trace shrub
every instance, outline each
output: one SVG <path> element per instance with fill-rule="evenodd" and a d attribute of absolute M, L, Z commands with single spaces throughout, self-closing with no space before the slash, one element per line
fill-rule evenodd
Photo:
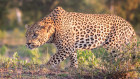
<path fill-rule="evenodd" d="M 2 55 L 2 56 L 6 54 L 7 50 L 7 48 L 4 44 L 0 49 L 0 55 Z"/>
<path fill-rule="evenodd" d="M 132 47 L 131 46 L 126 48 L 129 50 L 125 51 L 127 50 L 120 52 L 116 52 L 117 54 L 116 56 L 112 56 L 112 54 L 107 51 L 103 48 L 99 48 L 95 49 L 92 51 L 87 51 L 89 50 L 83 51 L 78 51 L 78 57 L 79 67 L 80 73 L 83 73 L 80 75 L 84 75 L 88 73 L 88 75 L 92 76 L 94 78 L 119 78 L 138 77 L 139 74 L 137 73 L 140 71 L 139 67 L 140 69 L 140 56 L 139 52 L 140 52 L 139 50 L 135 51 L 131 50 L 134 48 Z M 133 57 L 134 55 L 135 57 L 135 58 Z"/>

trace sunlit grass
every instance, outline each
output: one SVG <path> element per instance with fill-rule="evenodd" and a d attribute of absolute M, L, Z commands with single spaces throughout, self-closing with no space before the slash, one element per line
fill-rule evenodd
<path fill-rule="evenodd" d="M 125 52 L 125 54 L 122 52 L 116 52 L 121 54 L 119 55 L 121 56 L 115 57 L 111 56 L 111 54 L 103 48 L 98 48 L 98 49 L 82 51 L 80 49 L 78 52 L 78 57 L 79 67 L 77 73 L 72 75 L 77 78 L 83 78 L 87 76 L 91 78 L 113 78 L 117 77 L 124 78 L 128 78 L 126 77 L 128 74 L 128 77 L 137 78 L 139 75 L 140 77 L 139 71 L 140 73 L 140 57 L 139 53 L 140 51 L 136 51 L 135 54 L 136 54 L 136 58 L 134 59 L 133 60 L 131 51 Z M 19 78 L 36 78 L 39 76 L 45 78 L 48 72 L 51 72 L 45 67 L 41 67 L 41 64 L 47 63 L 45 62 L 41 59 L 42 55 L 40 53 L 39 49 L 31 50 L 28 49 L 23 46 L 23 48 L 20 48 L 17 53 L 16 51 L 11 58 L 0 55 L 0 62 L 1 62 L 0 66 L 0 70 L 1 78 L 14 78 L 12 77 Z M 31 59 L 30 60 L 22 59 L 19 55 L 19 53 L 22 57 L 23 53 L 27 53 L 28 52 L 32 55 L 24 55 L 27 56 Z M 70 74 L 64 73 L 60 74 L 59 72 L 58 77 L 65 77 L 69 75 Z M 19 50 L 22 50 L 23 52 L 22 54 Z M 66 64 L 62 64 L 59 66 L 64 65 Z M 51 56 L 49 55 L 48 55 L 49 57 Z"/>

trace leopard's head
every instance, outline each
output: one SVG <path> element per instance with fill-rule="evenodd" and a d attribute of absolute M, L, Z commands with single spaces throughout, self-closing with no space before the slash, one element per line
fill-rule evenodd
<path fill-rule="evenodd" d="M 27 29 L 26 34 L 26 43 L 27 47 L 31 49 L 36 48 L 44 44 L 49 41 L 50 37 L 54 34 L 55 30 L 54 26 L 51 24 L 43 24 L 39 22 L 34 24 L 33 23 L 30 27 L 29 25 L 25 25 L 26 31 Z"/>

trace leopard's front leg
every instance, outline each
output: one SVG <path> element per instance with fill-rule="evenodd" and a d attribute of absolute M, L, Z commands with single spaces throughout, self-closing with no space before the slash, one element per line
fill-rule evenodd
<path fill-rule="evenodd" d="M 54 66 L 58 64 L 62 61 L 66 59 L 69 55 L 69 54 L 64 51 L 59 51 L 51 57 L 47 64 L 47 65 Z"/>
<path fill-rule="evenodd" d="M 78 65 L 77 54 L 76 52 L 70 54 L 70 59 L 71 63 L 70 67 L 78 68 Z"/>

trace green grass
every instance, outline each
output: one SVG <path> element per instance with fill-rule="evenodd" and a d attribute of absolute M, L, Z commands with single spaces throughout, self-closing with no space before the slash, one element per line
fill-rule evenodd
<path fill-rule="evenodd" d="M 24 60 L 18 55 L 21 53 L 15 52 L 11 58 L 3 56 L 1 53 L 0 58 L 0 78 L 47 78 L 55 78 L 53 77 L 62 78 L 84 78 L 113 78 L 117 77 L 122 78 L 128 78 L 125 76 L 129 75 L 128 77 L 132 78 L 136 78 L 140 76 L 140 55 L 140 51 L 136 51 L 135 53 L 136 57 L 134 60 L 132 57 L 133 56 L 132 53 L 134 51 L 128 51 L 124 53 L 125 52 L 118 52 L 116 53 L 120 53 L 120 57 L 114 57 L 103 48 L 98 48 L 98 49 L 82 51 L 80 50 L 78 50 L 78 57 L 79 67 L 76 71 L 76 73 L 75 74 L 75 70 L 69 71 L 62 71 L 62 69 L 56 70 L 48 70 L 48 68 L 44 66 L 45 67 L 40 66 L 45 62 L 40 59 L 41 55 L 38 49 L 34 50 L 24 50 L 24 52 L 30 52 L 31 55 L 28 55 L 31 57 L 30 61 Z M 1 49 L 3 49 L 2 47 Z"/>

